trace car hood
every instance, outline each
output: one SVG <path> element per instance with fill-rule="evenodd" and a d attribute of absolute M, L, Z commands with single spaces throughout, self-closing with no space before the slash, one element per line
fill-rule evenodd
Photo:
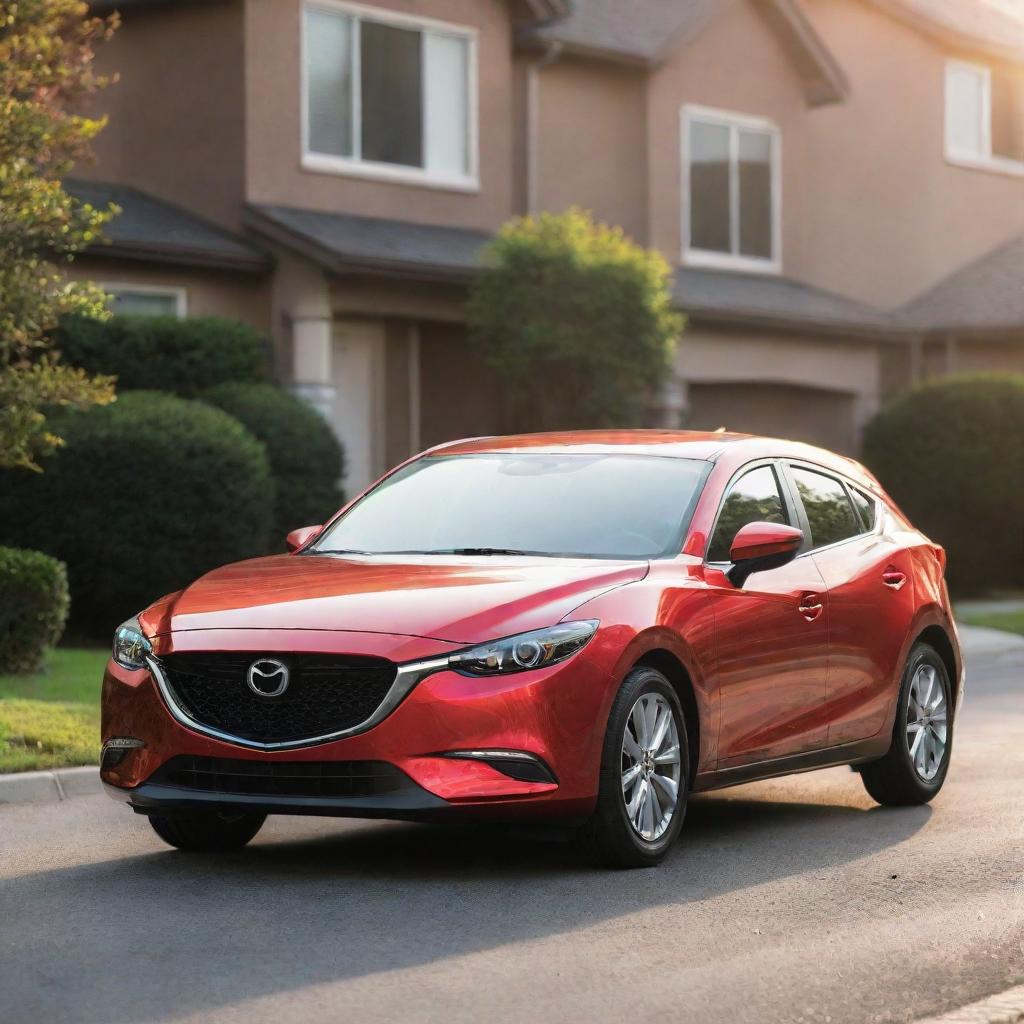
<path fill-rule="evenodd" d="M 152 636 L 181 631 L 217 629 L 304 629 L 354 631 L 408 635 L 465 644 L 475 643 L 556 623 L 592 597 L 607 590 L 645 577 L 648 562 L 518 557 L 348 557 L 317 555 L 280 555 L 231 564 L 207 574 L 187 588 L 156 603 L 140 617 L 144 632 Z"/>

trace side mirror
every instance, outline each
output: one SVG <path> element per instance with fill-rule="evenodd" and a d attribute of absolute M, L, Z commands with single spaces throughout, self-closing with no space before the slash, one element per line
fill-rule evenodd
<path fill-rule="evenodd" d="M 310 542 L 322 529 L 322 525 L 315 525 L 301 528 L 294 530 L 287 534 L 286 539 L 286 545 L 289 553 L 294 553 Z"/>
<path fill-rule="evenodd" d="M 746 523 L 737 533 L 730 548 L 730 557 L 733 565 L 727 574 L 734 586 L 740 589 L 752 573 L 783 566 L 795 557 L 803 541 L 803 533 L 798 529 L 787 525 L 763 522 Z"/>

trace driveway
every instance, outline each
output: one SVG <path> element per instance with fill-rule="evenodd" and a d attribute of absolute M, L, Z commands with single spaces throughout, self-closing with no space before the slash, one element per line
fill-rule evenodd
<path fill-rule="evenodd" d="M 1024 979 L 1024 652 L 1020 645 L 989 640 L 969 657 L 969 688 L 947 787 L 931 808 L 880 809 L 868 799 L 855 775 L 842 768 L 695 798 L 682 840 L 660 869 L 617 873 L 581 867 L 571 847 L 490 831 L 451 831 L 418 825 L 275 818 L 247 850 L 226 856 L 190 855 L 165 850 L 142 819 L 102 795 L 0 809 L 0 1020 L 123 1023 L 144 1021 L 465 1022 L 523 1021 L 822 1022 L 906 1021 L 980 998 Z"/>

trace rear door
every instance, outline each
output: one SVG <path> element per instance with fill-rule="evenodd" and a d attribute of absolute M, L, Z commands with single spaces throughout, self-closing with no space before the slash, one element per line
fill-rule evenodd
<path fill-rule="evenodd" d="M 729 566 L 729 547 L 738 529 L 747 523 L 758 521 L 780 522 L 798 526 L 796 510 L 781 483 L 776 465 L 771 461 L 743 468 L 727 489 L 705 557 L 705 575 L 713 601 L 716 649 L 715 674 L 720 703 L 719 768 L 729 768 L 804 752 L 827 743 L 827 721 L 823 718 L 828 657 L 828 605 L 825 584 L 812 558 L 798 558 L 784 567 L 752 574 L 739 590 L 724 575 Z"/>
<path fill-rule="evenodd" d="M 882 502 L 838 475 L 808 464 L 788 463 L 787 468 L 813 558 L 829 593 L 829 663 L 827 686 L 828 743 L 834 745 L 869 738 L 884 727 L 898 681 L 900 654 L 913 618 L 914 595 L 909 554 L 899 543 L 895 530 L 885 530 Z"/>

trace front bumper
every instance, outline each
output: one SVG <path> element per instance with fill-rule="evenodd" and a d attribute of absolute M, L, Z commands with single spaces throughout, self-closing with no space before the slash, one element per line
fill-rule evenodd
<path fill-rule="evenodd" d="M 611 698 L 614 652 L 600 641 L 600 632 L 581 653 L 553 668 L 502 677 L 468 678 L 444 669 L 421 679 L 395 708 L 369 729 L 340 739 L 279 751 L 256 750 L 200 733 L 174 716 L 149 670 L 128 671 L 110 661 L 104 676 L 102 738 L 132 737 L 145 744 L 127 751 L 120 763 L 101 772 L 109 794 L 146 814 L 191 808 L 250 809 L 265 812 L 370 817 L 419 818 L 465 817 L 574 819 L 590 814 L 596 797 L 601 742 Z M 305 762 L 318 764 L 385 762 L 407 781 L 389 793 L 336 796 L 201 791 L 161 780 L 160 770 L 174 757 L 240 760 L 271 765 Z M 230 637 L 197 635 L 198 631 L 162 641 L 156 656 L 175 650 L 293 651 L 297 648 L 342 653 L 381 653 L 410 660 L 437 656 L 452 646 L 378 635 L 289 631 L 286 635 L 241 630 Z M 481 751 L 520 751 L 532 756 L 551 773 L 545 778 L 516 778 L 483 759 L 458 755 Z"/>

